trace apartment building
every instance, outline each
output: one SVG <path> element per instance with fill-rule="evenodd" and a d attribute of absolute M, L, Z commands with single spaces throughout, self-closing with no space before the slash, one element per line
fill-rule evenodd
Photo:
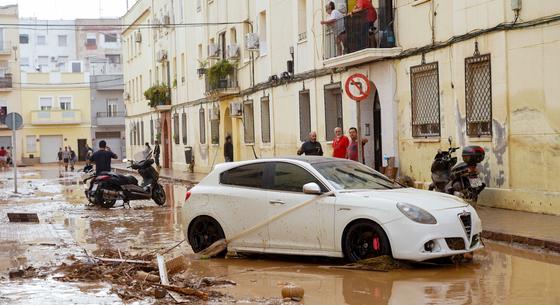
<path fill-rule="evenodd" d="M 5 147 L 12 146 L 12 131 L 8 129 L 5 121 L 7 113 L 14 112 L 21 112 L 21 98 L 19 92 L 19 70 L 20 50 L 18 46 L 18 30 L 14 28 L 0 26 L 0 145 Z M 13 24 L 18 22 L 18 5 L 7 5 L 5 6 L 0 6 L 0 23 L 5 24 Z M 21 144 L 21 138 L 18 134 L 18 143 Z M 19 154 L 16 156 L 18 161 L 21 159 Z"/>
<path fill-rule="evenodd" d="M 431 162 L 437 150 L 446 148 L 449 135 L 457 146 L 483 145 L 487 156 L 481 167 L 488 187 L 478 201 L 482 204 L 554 214 L 560 214 L 560 191 L 552 173 L 559 170 L 556 149 L 560 142 L 557 123 L 560 116 L 553 102 L 560 92 L 551 82 L 558 79 L 558 59 L 552 55 L 558 53 L 558 23 L 554 16 L 560 12 L 559 4 L 550 1 L 528 2 L 497 0 L 466 1 L 422 0 L 373 0 L 378 17 L 372 28 L 365 12 L 349 14 L 331 24 L 321 24 L 327 17 L 323 1 L 306 0 L 246 1 L 233 5 L 226 0 L 172 1 L 138 0 L 123 18 L 124 75 L 127 112 L 127 131 L 131 154 L 139 153 L 144 142 L 160 139 L 164 147 L 164 163 L 166 167 L 186 169 L 186 151 L 193 151 L 195 171 L 209 171 L 216 163 L 223 162 L 223 144 L 227 135 L 232 135 L 235 160 L 294 154 L 310 131 L 316 131 L 326 155 L 330 155 L 334 127 L 339 126 L 345 130 L 357 124 L 357 111 L 360 106 L 360 131 L 369 140 L 364 149 L 365 163 L 379 170 L 385 159 L 394 156 L 401 175 L 409 175 L 421 185 L 429 184 Z M 342 85 L 354 73 L 366 74 L 373 88 L 370 97 L 358 104 L 348 98 Z M 153 85 L 164 83 L 170 95 L 150 107 L 143 93 Z M 355 0 L 336 0 L 336 8 L 344 14 L 353 10 Z M 531 167 L 523 160 L 536 160 Z M 526 70 L 533 77 L 528 80 Z"/>

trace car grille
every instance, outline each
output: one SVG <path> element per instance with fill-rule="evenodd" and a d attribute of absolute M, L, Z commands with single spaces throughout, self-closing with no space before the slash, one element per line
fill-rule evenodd
<path fill-rule="evenodd" d="M 465 213 L 459 214 L 459 217 L 463 226 L 468 239 L 470 239 L 471 235 L 472 227 L 471 221 L 471 217 L 470 213 L 466 212 Z"/>
<path fill-rule="evenodd" d="M 445 238 L 447 244 L 450 250 L 465 250 L 465 243 L 463 238 L 458 237 L 455 237 L 451 238 Z"/>

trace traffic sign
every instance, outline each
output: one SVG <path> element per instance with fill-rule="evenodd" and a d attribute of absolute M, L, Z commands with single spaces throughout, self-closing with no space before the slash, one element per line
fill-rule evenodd
<path fill-rule="evenodd" d="M 8 127 L 8 128 L 13 130 L 16 129 L 21 129 L 21 128 L 23 124 L 23 120 L 22 116 L 18 113 L 16 112 L 12 112 L 7 115 L 5 119 L 5 123 Z"/>
<path fill-rule="evenodd" d="M 345 90 L 348 97 L 357 102 L 361 101 L 367 98 L 370 94 L 372 89 L 371 84 L 368 78 L 364 75 L 360 73 L 355 73 L 348 77 L 345 83 Z"/>

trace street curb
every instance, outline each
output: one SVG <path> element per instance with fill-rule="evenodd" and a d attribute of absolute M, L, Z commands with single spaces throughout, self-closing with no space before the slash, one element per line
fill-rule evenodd
<path fill-rule="evenodd" d="M 193 185 L 198 183 L 198 181 L 191 180 L 182 178 L 179 178 L 167 175 L 160 175 L 160 178 L 166 180 L 176 181 L 185 183 L 189 184 L 193 184 Z M 113 168 L 115 172 L 128 173 L 137 173 L 135 170 L 122 168 L 115 167 Z"/>
<path fill-rule="evenodd" d="M 491 240 L 505 242 L 509 244 L 519 244 L 526 245 L 531 247 L 535 247 L 554 252 L 560 253 L 560 242 L 523 236 L 507 233 L 483 230 L 481 236 L 484 238 Z"/>

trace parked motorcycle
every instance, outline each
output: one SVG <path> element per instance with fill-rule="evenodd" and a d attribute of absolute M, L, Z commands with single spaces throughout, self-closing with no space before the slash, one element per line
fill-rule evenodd
<path fill-rule="evenodd" d="M 479 146 L 468 146 L 463 148 L 462 153 L 463 162 L 457 164 L 457 158 L 452 154 L 461 147 L 452 147 L 452 140 L 450 136 L 448 140 L 450 146 L 447 151 L 438 150 L 431 167 L 432 176 L 432 182 L 428 189 L 455 195 L 476 202 L 481 191 L 485 188 L 486 184 L 480 179 L 477 165 L 483 161 L 485 156 L 485 152 L 483 148 Z"/>
<path fill-rule="evenodd" d="M 84 174 L 82 179 L 85 187 L 85 195 L 90 203 L 106 208 L 112 208 L 117 200 L 122 200 L 126 205 L 131 200 L 141 200 L 152 199 L 156 204 L 161 205 L 165 204 L 166 200 L 166 196 L 164 188 L 158 181 L 159 175 L 152 165 L 154 161 L 151 157 L 151 153 L 143 160 L 138 162 L 122 160 L 131 164 L 127 167 L 138 171 L 143 180 L 141 185 L 138 184 L 138 180 L 132 175 L 123 175 L 112 172 L 103 172 L 98 175 L 94 174 L 93 170 Z"/>

